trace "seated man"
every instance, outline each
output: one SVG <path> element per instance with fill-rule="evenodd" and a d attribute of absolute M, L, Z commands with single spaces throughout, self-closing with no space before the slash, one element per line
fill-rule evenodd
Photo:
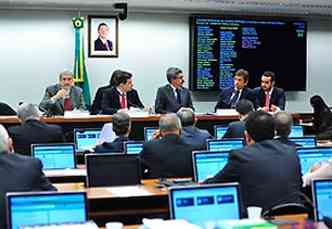
<path fill-rule="evenodd" d="M 288 139 L 288 137 L 291 132 L 293 122 L 293 118 L 292 117 L 289 113 L 283 111 L 279 111 L 281 112 L 277 112 L 274 116 L 273 115 L 274 119 L 275 130 L 276 134 L 275 139 L 277 139 L 283 143 L 286 144 L 297 147 L 296 146 L 296 144 Z"/>
<path fill-rule="evenodd" d="M 61 143 L 65 141 L 61 126 L 47 124 L 41 121 L 38 110 L 33 104 L 24 103 L 19 106 L 18 111 L 18 117 L 21 121 L 21 125 L 12 127 L 10 127 L 8 131 L 10 135 L 14 142 L 14 148 L 16 152 L 22 154 L 27 155 L 31 155 L 31 144 L 48 143 Z"/>
<path fill-rule="evenodd" d="M 4 127 L 0 124 L 0 171 L 1 177 L 0 200 L 0 228 L 10 228 L 5 225 L 6 219 L 5 211 L 6 207 L 5 202 L 6 193 L 11 192 L 22 192 L 52 190 L 57 190 L 48 180 L 45 176 L 42 171 L 42 164 L 40 160 L 36 158 L 23 156 L 13 152 L 12 142 L 8 135 L 8 134 Z"/>
<path fill-rule="evenodd" d="M 172 67 L 167 70 L 167 79 L 169 83 L 165 86 L 158 88 L 157 95 L 155 101 L 155 112 L 162 114 L 171 113 L 175 113 L 182 107 L 188 107 L 194 109 L 192 102 L 191 94 L 188 89 L 183 87 L 184 79 L 183 71 L 178 68 Z"/>
<path fill-rule="evenodd" d="M 249 114 L 254 111 L 254 106 L 252 102 L 248 100 L 244 99 L 241 99 L 236 105 L 236 110 L 240 115 L 240 119 L 239 121 L 235 121 L 230 123 L 226 132 L 223 137 L 224 138 L 245 138 L 245 133 L 244 135 L 245 129 L 245 123 Z"/>
<path fill-rule="evenodd" d="M 167 114 L 160 117 L 159 124 L 161 139 L 151 141 L 144 143 L 142 152 L 140 153 L 140 157 L 142 164 L 143 170 L 147 169 L 146 178 L 154 178 L 177 177 L 192 177 L 193 173 L 192 162 L 192 147 L 186 144 L 182 141 L 180 137 L 181 131 L 181 123 L 178 117 L 174 114 Z"/>
<path fill-rule="evenodd" d="M 207 142 L 206 144 L 207 139 L 211 139 L 212 137 L 208 131 L 206 130 L 202 130 L 194 126 L 197 121 L 197 119 L 192 109 L 190 108 L 179 108 L 181 109 L 177 112 L 177 116 L 180 118 L 182 126 L 181 139 L 182 137 L 183 142 L 187 144 L 192 146 L 193 148 L 198 150 L 202 150 L 206 149 L 206 148 Z"/>
<path fill-rule="evenodd" d="M 137 91 L 133 89 L 133 85 L 132 74 L 128 72 L 123 71 L 116 73 L 114 80 L 114 86 L 107 89 L 103 92 L 101 103 L 101 114 L 113 114 L 120 110 L 127 110 L 131 107 L 134 107 L 142 109 L 145 107 L 140 100 Z"/>
<path fill-rule="evenodd" d="M 227 165 L 217 174 L 212 178 L 206 180 L 205 183 L 239 182 L 241 188 L 243 200 L 245 207 L 252 206 L 256 206 L 261 207 L 265 210 L 269 209 L 276 205 L 293 202 L 297 203 L 300 201 L 299 196 L 295 193 L 299 193 L 302 185 L 301 174 L 301 170 L 298 156 L 294 147 L 284 144 L 279 141 L 274 139 L 274 124 L 273 117 L 269 114 L 263 111 L 259 111 L 250 113 L 245 125 L 246 129 L 245 135 L 247 146 L 241 149 L 231 151 Z"/>
<path fill-rule="evenodd" d="M 255 97 L 252 89 L 248 88 L 247 85 L 249 81 L 249 72 L 243 69 L 240 69 L 235 72 L 234 81 L 234 87 L 226 88 L 222 89 L 217 103 L 215 107 L 215 110 L 220 109 L 235 109 L 236 105 L 240 100 L 245 99 L 250 100 L 253 104 L 255 101 Z"/>
<path fill-rule="evenodd" d="M 85 105 L 83 97 L 82 89 L 74 85 L 74 81 L 72 72 L 65 71 L 59 74 L 59 83 L 48 87 L 45 92 L 44 96 L 39 106 L 40 110 L 44 111 L 49 115 L 63 115 L 65 111 L 71 111 L 75 109 L 85 110 Z"/>
<path fill-rule="evenodd" d="M 255 105 L 257 109 L 261 109 L 267 112 L 271 111 L 272 112 L 276 112 L 285 109 L 285 105 L 286 101 L 284 90 L 280 88 L 278 88 L 274 86 L 275 84 L 276 78 L 274 73 L 270 71 L 265 71 L 267 72 L 264 72 L 261 78 L 261 87 L 258 87 L 254 89 L 254 93 L 256 98 L 255 103 Z"/>
<path fill-rule="evenodd" d="M 130 117 L 127 113 L 123 112 L 119 112 L 115 114 L 114 114 L 112 118 L 112 122 L 113 130 L 115 133 L 117 137 L 111 142 L 104 142 L 100 145 L 96 145 L 95 152 L 98 153 L 107 153 L 116 152 L 120 153 L 124 152 L 124 150 L 123 143 L 129 140 L 128 136 L 129 136 L 131 129 L 131 121 Z"/>

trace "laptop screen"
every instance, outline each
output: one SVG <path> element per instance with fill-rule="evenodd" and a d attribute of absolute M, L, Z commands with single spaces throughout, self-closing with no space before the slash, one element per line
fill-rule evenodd
<path fill-rule="evenodd" d="M 323 217 L 323 216 L 332 217 L 332 200 L 331 196 L 332 190 L 332 179 L 325 179 L 323 180 L 314 180 L 312 190 L 313 188 L 313 196 L 315 208 L 315 220 L 322 221 Z"/>
<path fill-rule="evenodd" d="M 294 142 L 297 146 L 298 147 L 307 148 L 316 147 L 317 145 L 316 137 L 314 136 L 308 136 L 304 137 L 299 137 L 289 138 L 290 141 Z"/>
<path fill-rule="evenodd" d="M 303 175 L 309 172 L 311 167 L 315 164 L 322 161 L 332 158 L 332 147 L 315 147 L 313 148 L 298 148 L 297 151 L 298 155 L 299 155 L 302 173 Z"/>
<path fill-rule="evenodd" d="M 144 139 L 145 141 L 149 141 L 152 140 L 152 137 L 155 131 L 159 129 L 156 127 L 145 127 L 144 130 Z"/>
<path fill-rule="evenodd" d="M 221 152 L 198 151 L 193 152 L 193 160 L 194 166 L 193 164 L 194 172 L 194 181 L 197 182 L 201 182 L 210 177 L 212 177 L 218 173 L 218 172 L 224 168 L 228 161 L 229 151 Z"/>
<path fill-rule="evenodd" d="M 88 217 L 87 215 L 86 194 L 85 192 L 69 192 L 65 193 L 55 192 L 46 192 L 42 193 L 27 193 L 7 194 L 8 217 L 9 229 L 19 229 L 20 226 L 43 224 L 68 223 L 77 223 L 87 221 Z"/>
<path fill-rule="evenodd" d="M 69 144 L 34 144 L 31 146 L 32 150 L 32 155 L 35 157 L 40 159 L 43 165 L 43 169 L 47 170 L 52 169 L 69 169 L 76 168 L 76 166 L 75 149 L 74 144 L 67 143 Z"/>
<path fill-rule="evenodd" d="M 143 142 L 135 141 L 131 142 L 124 142 L 124 149 L 126 154 L 138 154 L 142 151 L 143 147 Z"/>
<path fill-rule="evenodd" d="M 76 149 L 77 151 L 81 152 L 86 150 L 90 150 L 96 146 L 98 140 L 100 139 L 101 129 L 74 129 L 74 138 Z"/>
<path fill-rule="evenodd" d="M 235 183 L 233 184 L 205 185 L 186 187 L 170 188 L 169 194 L 171 218 L 174 219 L 183 219 L 189 222 L 204 228 L 206 222 L 211 221 L 216 221 L 230 219 L 240 219 L 240 209 L 239 186 Z"/>
<path fill-rule="evenodd" d="M 218 139 L 224 138 L 223 137 L 226 132 L 228 128 L 228 126 L 224 125 L 215 125 L 214 128 L 214 136 Z"/>
<path fill-rule="evenodd" d="M 304 133 L 303 126 L 297 125 L 293 125 L 291 131 L 290 135 L 289 133 L 289 138 L 296 137 L 303 137 L 304 135 Z"/>
<path fill-rule="evenodd" d="M 228 151 L 230 150 L 242 148 L 244 145 L 244 140 L 242 139 L 219 139 L 217 140 L 208 140 L 207 145 L 208 152 L 209 151 L 215 152 L 220 151 Z"/>

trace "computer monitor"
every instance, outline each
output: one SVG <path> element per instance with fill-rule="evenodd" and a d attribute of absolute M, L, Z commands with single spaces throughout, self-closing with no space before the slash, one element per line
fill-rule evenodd
<path fill-rule="evenodd" d="M 304 133 L 303 126 L 299 125 L 293 125 L 291 131 L 291 132 L 288 137 L 290 138 L 295 137 L 303 137 L 304 135 Z"/>
<path fill-rule="evenodd" d="M 153 135 L 156 130 L 158 130 L 158 127 L 144 127 L 144 140 L 147 141 L 153 140 L 152 139 Z"/>
<path fill-rule="evenodd" d="M 204 151 L 195 151 L 194 150 L 193 155 L 194 180 L 196 182 L 201 182 L 210 177 L 212 177 L 218 173 L 218 172 L 224 168 L 228 161 L 229 151 L 216 152 Z"/>
<path fill-rule="evenodd" d="M 101 128 L 86 128 L 82 129 L 74 129 L 74 140 L 77 152 L 83 152 L 87 150 L 90 150 L 96 146 L 97 142 L 100 138 L 101 130 Z"/>
<path fill-rule="evenodd" d="M 244 139 L 239 139 L 233 138 L 235 139 L 217 139 L 207 140 L 207 150 L 210 151 L 214 152 L 223 151 L 228 151 L 230 150 L 242 148 L 244 145 Z"/>
<path fill-rule="evenodd" d="M 215 125 L 214 128 L 214 135 L 216 139 L 222 139 L 228 128 L 228 125 Z"/>
<path fill-rule="evenodd" d="M 332 158 L 332 147 L 314 147 L 312 148 L 298 148 L 297 151 L 300 161 L 302 172 L 303 175 L 309 172 L 311 167 L 315 164 L 322 161 L 327 160 Z"/>
<path fill-rule="evenodd" d="M 312 185 L 312 193 L 315 209 L 314 207 L 314 212 L 315 220 L 318 221 L 322 221 L 324 216 L 331 217 L 332 217 L 332 194 L 331 196 L 332 190 L 332 179 L 319 179 L 317 180 L 313 180 Z"/>
<path fill-rule="evenodd" d="M 290 141 L 294 142 L 297 146 L 298 147 L 305 148 L 309 148 L 316 147 L 317 145 L 317 141 L 315 136 L 305 136 L 303 137 L 297 137 L 289 138 Z"/>
<path fill-rule="evenodd" d="M 215 221 L 231 219 L 241 219 L 241 204 L 239 189 L 239 185 L 236 183 L 223 183 L 225 184 L 209 185 L 183 186 L 184 187 L 171 187 L 169 190 L 169 203 L 171 219 L 183 219 L 188 221 L 188 222 L 205 228 L 205 223 L 209 221 Z"/>
<path fill-rule="evenodd" d="M 7 220 L 9 229 L 18 229 L 22 226 L 45 224 L 70 223 L 78 223 L 88 221 L 87 198 L 85 192 L 42 192 L 32 193 L 27 192 L 25 193 L 8 193 L 6 198 L 7 202 Z"/>
<path fill-rule="evenodd" d="M 124 142 L 124 150 L 126 154 L 138 154 L 142 151 L 144 142 L 142 141 L 131 141 L 127 142 Z"/>
<path fill-rule="evenodd" d="M 33 156 L 41 160 L 43 167 L 44 170 L 61 169 L 71 169 L 76 168 L 76 157 L 75 148 L 74 144 L 70 143 L 62 143 L 58 144 L 32 144 L 31 146 L 31 150 L 32 156 Z"/>
<path fill-rule="evenodd" d="M 85 162 L 87 170 L 87 178 L 86 182 L 88 187 L 110 186 L 133 185 L 140 184 L 140 167 L 139 158 L 135 155 L 119 154 L 85 154 Z"/>

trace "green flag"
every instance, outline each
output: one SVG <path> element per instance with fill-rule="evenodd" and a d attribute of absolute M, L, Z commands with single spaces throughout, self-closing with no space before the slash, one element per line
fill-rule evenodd
<path fill-rule="evenodd" d="M 84 101 L 85 99 L 85 104 L 89 107 L 91 104 L 91 98 L 89 84 L 88 77 L 85 65 L 84 56 L 83 34 L 84 22 L 84 18 L 82 17 L 75 17 L 74 19 L 73 17 L 73 22 L 75 33 L 75 55 L 74 72 L 73 70 L 74 76 L 74 80 L 77 86 L 81 87 L 83 91 Z"/>

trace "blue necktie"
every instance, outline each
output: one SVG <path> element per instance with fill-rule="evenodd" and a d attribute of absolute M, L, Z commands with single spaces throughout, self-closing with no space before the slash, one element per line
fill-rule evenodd
<path fill-rule="evenodd" d="M 239 97 L 240 92 L 241 91 L 237 90 L 233 93 L 235 94 L 231 97 L 230 102 L 230 106 L 231 108 L 235 108 Z"/>
<path fill-rule="evenodd" d="M 181 100 L 180 89 L 177 88 L 175 91 L 176 91 L 177 99 L 178 104 L 181 105 Z"/>

